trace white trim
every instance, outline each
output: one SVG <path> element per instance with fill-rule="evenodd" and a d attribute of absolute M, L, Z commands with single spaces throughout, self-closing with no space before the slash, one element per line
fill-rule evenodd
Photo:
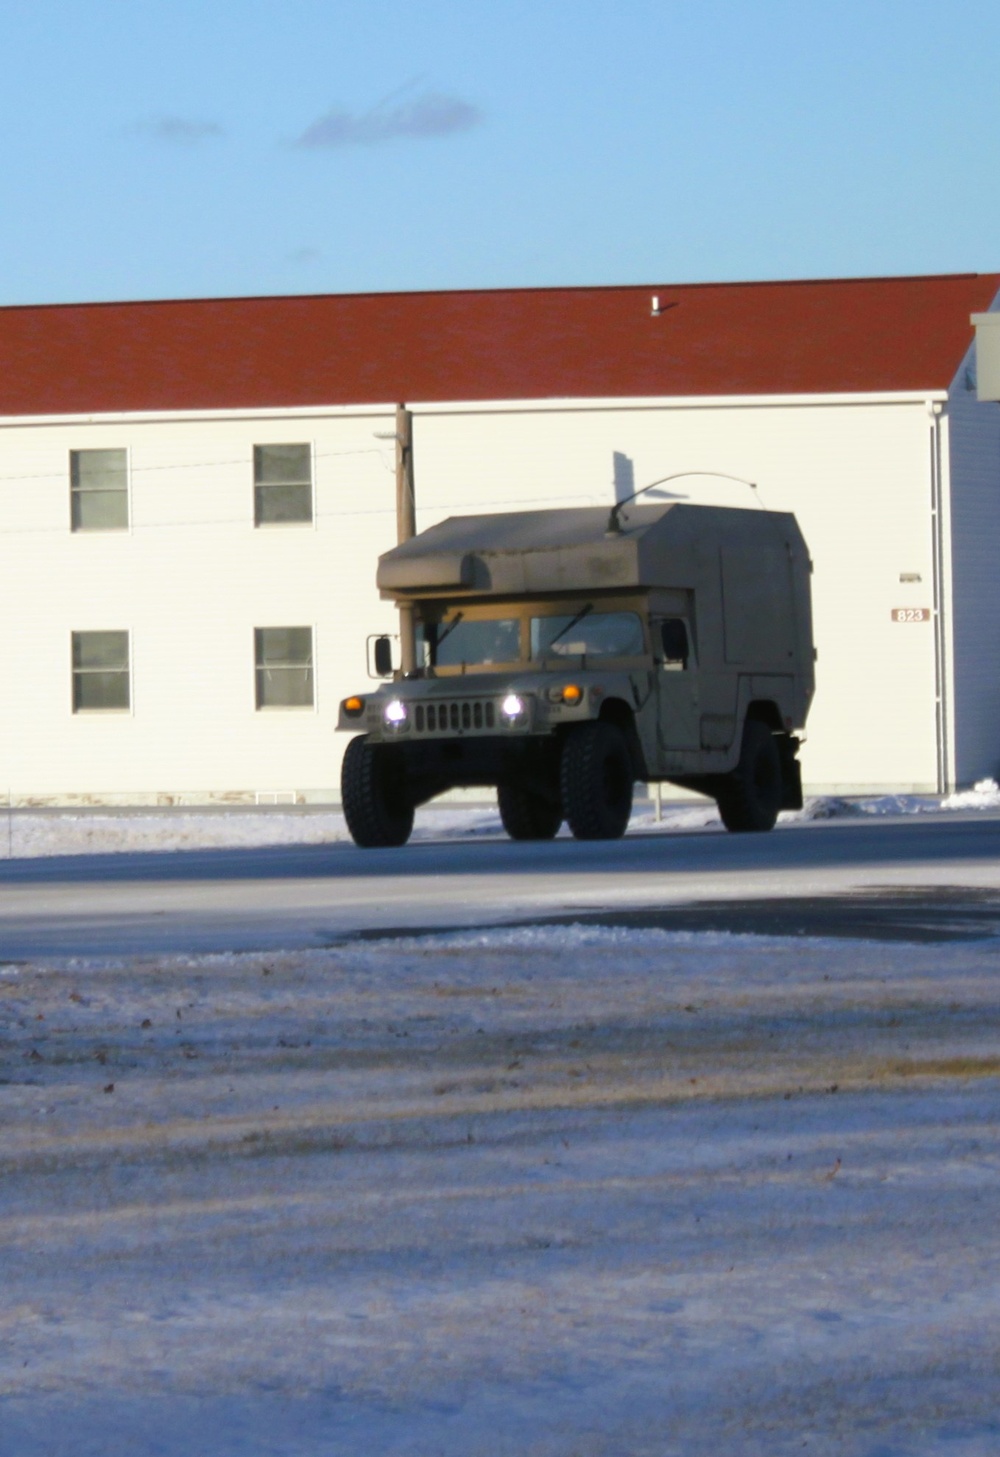
<path fill-rule="evenodd" d="M 488 413 L 544 413 L 548 412 L 686 409 L 738 409 L 808 407 L 919 405 L 931 400 L 945 402 L 948 397 L 947 389 L 913 391 L 858 393 L 709 396 L 675 396 L 604 397 L 511 401 L 489 401 L 412 404 L 408 406 L 415 415 L 436 415 Z"/>
<path fill-rule="evenodd" d="M 382 419 L 387 416 L 394 418 L 396 405 L 388 404 L 345 406 L 306 406 L 245 408 L 210 410 L 113 411 L 70 414 L 35 414 L 0 417 L 0 428 L 22 428 L 34 426 L 70 425 L 78 427 L 144 423 L 200 422 L 249 420 L 258 423 L 271 419 L 282 421 L 289 419 L 364 418 Z"/>
<path fill-rule="evenodd" d="M 947 508 L 948 498 L 946 438 L 947 421 L 944 411 L 929 401 L 929 481 L 928 520 L 931 537 L 932 585 L 934 642 L 936 773 L 938 793 L 946 793 L 954 784 L 954 730 L 950 584 L 947 571 L 949 537 Z"/>
<path fill-rule="evenodd" d="M 556 397 L 541 399 L 432 402 L 408 402 L 407 408 L 419 415 L 477 414 L 680 409 L 715 409 L 793 407 L 833 407 L 847 405 L 905 405 L 948 400 L 948 389 L 924 391 L 770 394 L 720 396 Z M 221 410 L 176 410 L 0 417 L 0 429 L 38 426 L 71 425 L 75 427 L 213 421 L 252 421 L 258 424 L 266 420 L 378 419 L 395 414 L 395 403 L 373 405 L 264 407 Z"/>
<path fill-rule="evenodd" d="M 314 432 L 309 442 L 310 452 L 310 485 L 311 507 L 310 522 L 313 532 L 318 531 L 318 467 L 319 455 L 315 433 Z"/>
<path fill-rule="evenodd" d="M 939 479 L 939 513 L 938 531 L 941 547 L 941 580 L 942 600 L 946 607 L 946 617 L 942 632 L 945 748 L 944 760 L 945 780 L 942 792 L 949 792 L 958 788 L 957 769 L 953 559 L 952 526 L 952 475 L 951 471 L 952 431 L 948 410 L 944 408 L 934 419 L 938 439 Z"/>

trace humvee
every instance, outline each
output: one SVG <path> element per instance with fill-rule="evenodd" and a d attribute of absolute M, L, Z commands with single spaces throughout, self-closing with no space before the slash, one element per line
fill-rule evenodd
<path fill-rule="evenodd" d="M 802 787 L 797 753 L 814 687 L 809 556 L 793 514 L 672 502 L 617 509 L 579 508 L 456 517 L 424 531 L 379 557 L 377 584 L 383 597 L 396 601 L 413 624 L 410 671 L 392 670 L 388 638 L 375 641 L 376 668 L 393 680 L 342 701 L 337 728 L 361 733 L 348 744 L 342 767 L 342 804 L 351 835 L 363 847 L 404 845 L 411 832 L 415 807 L 454 787 L 495 786 L 503 825 L 514 840 L 553 838 L 564 822 L 580 840 L 621 837 L 630 817 L 635 782 L 667 782 L 713 797 L 729 831 L 769 831 L 781 810 L 802 807 Z"/>

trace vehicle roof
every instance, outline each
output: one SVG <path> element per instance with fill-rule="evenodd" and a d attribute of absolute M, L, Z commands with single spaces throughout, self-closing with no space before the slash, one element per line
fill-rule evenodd
<path fill-rule="evenodd" d="M 516 595 L 532 592 L 611 590 L 632 587 L 679 586 L 685 573 L 692 578 L 702 570 L 705 554 L 717 553 L 721 544 L 748 551 L 780 539 L 793 550 L 805 549 L 793 514 L 673 502 L 661 505 L 628 505 L 621 510 L 619 531 L 609 531 L 609 509 L 593 507 L 487 514 L 449 518 L 379 557 L 377 584 L 384 596 L 459 594 Z"/>

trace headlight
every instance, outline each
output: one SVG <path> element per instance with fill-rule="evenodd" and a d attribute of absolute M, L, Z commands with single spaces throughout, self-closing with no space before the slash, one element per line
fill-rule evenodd
<path fill-rule="evenodd" d="M 408 709 L 406 704 L 400 700 L 394 699 L 386 704 L 383 713 L 383 717 L 387 726 L 398 729 L 403 727 L 407 724 L 408 716 Z"/>
<path fill-rule="evenodd" d="M 512 721 L 522 716 L 525 710 L 525 705 L 523 700 L 518 694 L 510 693 L 503 700 L 500 707 L 501 714 L 507 719 Z"/>

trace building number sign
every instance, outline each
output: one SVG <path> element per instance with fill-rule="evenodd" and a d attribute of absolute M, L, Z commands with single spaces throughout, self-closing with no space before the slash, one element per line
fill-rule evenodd
<path fill-rule="evenodd" d="M 923 607 L 903 607 L 892 609 L 891 617 L 893 622 L 908 623 L 926 622 L 931 620 L 931 609 Z"/>

